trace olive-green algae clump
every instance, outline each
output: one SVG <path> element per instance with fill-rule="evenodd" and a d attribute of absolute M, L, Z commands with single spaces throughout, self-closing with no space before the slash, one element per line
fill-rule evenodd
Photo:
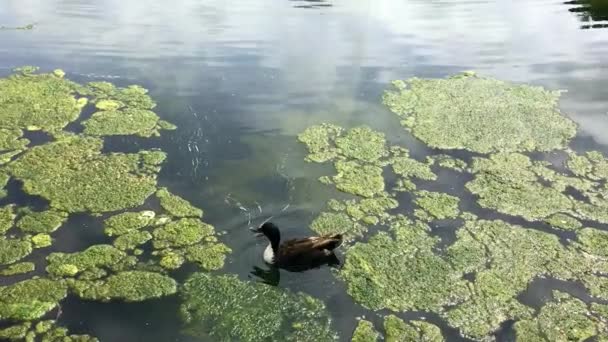
<path fill-rule="evenodd" d="M 140 229 L 150 225 L 153 221 L 156 215 L 153 211 L 142 211 L 140 212 L 126 212 L 112 216 L 104 221 L 104 230 L 107 235 L 114 236 L 123 235 Z"/>
<path fill-rule="evenodd" d="M 372 323 L 368 321 L 364 320 L 360 320 L 358 323 L 356 328 L 351 339 L 351 342 L 375 342 L 379 340 L 380 334 L 375 329 Z"/>
<path fill-rule="evenodd" d="M 4 238 L 0 237 L 0 265 L 10 264 L 14 262 L 18 261 L 27 256 L 31 253 L 33 247 L 31 242 L 23 239 L 11 238 Z"/>
<path fill-rule="evenodd" d="M 35 264 L 31 262 L 19 262 L 21 263 L 16 263 L 11 265 L 4 269 L 0 270 L 0 275 L 7 276 L 9 276 L 31 272 L 35 270 Z"/>
<path fill-rule="evenodd" d="M 81 252 L 71 253 L 52 253 L 47 257 L 48 265 L 46 269 L 49 274 L 59 277 L 72 277 L 77 276 L 95 279 L 105 276 L 108 271 L 119 271 L 127 269 L 135 265 L 137 259 L 110 245 L 94 245 Z"/>
<path fill-rule="evenodd" d="M 432 218 L 441 220 L 445 219 L 456 218 L 459 214 L 459 208 L 458 210 L 459 200 L 457 197 L 442 193 L 423 190 L 417 192 L 416 204 L 432 217 Z"/>
<path fill-rule="evenodd" d="M 32 320 L 40 317 L 57 306 L 58 302 L 67 296 L 67 288 L 64 282 L 46 279 L 42 278 L 25 280 L 8 286 L 0 286 L 0 319 L 27 320 Z"/>
<path fill-rule="evenodd" d="M 34 147 L 29 150 L 21 157 L 8 166 L 9 172 L 24 183 L 24 189 L 27 193 L 44 197 L 51 202 L 51 206 L 62 211 L 75 212 L 89 211 L 94 212 L 112 211 L 141 205 L 147 197 L 155 192 L 156 174 L 140 171 L 141 154 L 101 154 L 102 140 L 96 138 L 67 135 L 54 142 Z"/>
<path fill-rule="evenodd" d="M 6 205 L 8 206 L 1 207 L 0 210 L 0 234 L 4 234 L 6 232 L 13 226 L 13 222 L 16 216 L 14 212 L 14 205 Z"/>
<path fill-rule="evenodd" d="M 187 201 L 178 196 L 171 193 L 165 188 L 161 188 L 156 192 L 156 196 L 159 198 L 161 206 L 170 214 L 177 217 L 199 217 L 199 218 L 203 216 L 203 211 L 200 209 L 193 206 Z"/>
<path fill-rule="evenodd" d="M 465 149 L 482 153 L 501 151 L 547 151 L 564 147 L 576 134 L 576 125 L 569 119 L 561 115 L 557 108 L 559 92 L 526 85 L 518 85 L 490 78 L 483 78 L 470 73 L 444 79 L 423 79 L 413 78 L 406 81 L 393 81 L 395 89 L 384 94 L 384 102 L 393 112 L 403 118 L 402 124 L 419 139 L 431 147 L 446 149 Z"/>
<path fill-rule="evenodd" d="M 428 227 L 420 223 L 415 224 L 403 217 L 395 220 L 391 225 L 391 233 L 381 232 L 371 237 L 367 243 L 357 243 L 347 250 L 345 264 L 339 276 L 347 282 L 347 291 L 356 301 L 369 308 L 375 310 L 386 308 L 397 311 L 414 310 L 441 310 L 442 307 L 466 296 L 466 286 L 459 273 L 445 260 L 434 254 L 433 250 L 438 240 L 427 234 Z"/>
<path fill-rule="evenodd" d="M 49 210 L 40 212 L 36 212 L 29 210 L 27 210 L 24 216 L 21 217 L 17 223 L 17 227 L 24 232 L 29 233 L 51 233 L 58 229 L 65 221 L 68 215 L 64 212 L 53 210 Z"/>
<path fill-rule="evenodd" d="M 329 316 L 322 302 L 304 294 L 294 294 L 278 288 L 259 283 L 244 282 L 239 280 L 234 276 L 215 276 L 202 273 L 195 273 L 185 283 L 181 292 L 182 301 L 181 310 L 185 323 L 185 332 L 205 340 L 211 339 L 225 341 L 265 341 L 269 340 L 280 341 L 334 341 L 337 337 L 331 328 Z"/>

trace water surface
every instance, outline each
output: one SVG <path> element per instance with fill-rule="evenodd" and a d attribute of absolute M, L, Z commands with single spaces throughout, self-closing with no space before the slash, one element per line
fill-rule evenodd
<path fill-rule="evenodd" d="M 310 125 L 328 121 L 347 127 L 365 124 L 387 133 L 390 142 L 407 145 L 416 158 L 434 153 L 398 126 L 398 118 L 381 105 L 381 96 L 391 80 L 412 77 L 443 77 L 470 68 L 486 76 L 568 90 L 562 97 L 561 110 L 579 124 L 581 130 L 572 145 L 575 149 L 608 149 L 608 8 L 598 0 L 557 1 L 387 0 L 290 1 L 286 0 L 219 1 L 19 0 L 4 0 L 0 8 L 0 26 L 14 27 L 35 23 L 34 30 L 0 30 L 0 75 L 8 75 L 13 67 L 27 64 L 40 66 L 44 71 L 61 68 L 75 81 L 107 80 L 122 86 L 134 83 L 147 87 L 158 104 L 156 113 L 179 126 L 177 131 L 164 133 L 161 138 L 147 139 L 113 137 L 107 140 L 106 151 L 134 151 L 149 147 L 161 147 L 169 155 L 158 182 L 205 210 L 205 220 L 224 233 L 221 239 L 234 250 L 222 272 L 236 273 L 243 279 L 260 280 L 251 274 L 255 266 L 265 268 L 260 256 L 264 245 L 245 229 L 250 221 L 259 222 L 272 214 L 288 236 L 310 234 L 307 226 L 336 192 L 316 180 L 327 171 L 327 167 L 303 162 L 305 151 L 294 136 Z M 105 304 L 86 302 L 70 297 L 64 304 L 60 322 L 75 332 L 89 333 L 106 341 L 183 341 L 189 339 L 179 334 L 178 299 L 174 297 L 137 304 Z M 328 269 L 298 274 L 280 272 L 279 287 L 305 291 L 326 301 L 342 339 L 347 341 L 356 323 L 354 317 L 363 315 L 379 324 L 378 316 L 353 303 Z M 75 214 L 57 234 L 53 251 L 76 251 L 94 243 L 107 242 L 99 223 Z M 463 178 L 449 172 L 440 176 L 439 190 L 461 194 L 464 208 L 479 209 L 462 190 Z M 460 340 L 455 330 L 448 328 L 434 316 L 421 313 L 405 313 L 402 318 L 426 318 L 441 325 L 448 340 Z M 538 303 L 550 284 L 532 285 L 527 303 Z M 34 206 L 37 200 L 26 197 L 14 183 L 9 189 L 11 198 Z M 511 335 L 508 325 L 498 334 L 499 340 L 509 340 Z M 189 272 L 185 270 L 175 276 L 183 280 Z"/>

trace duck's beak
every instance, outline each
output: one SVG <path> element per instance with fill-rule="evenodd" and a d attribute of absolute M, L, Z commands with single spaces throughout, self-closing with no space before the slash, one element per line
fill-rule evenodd
<path fill-rule="evenodd" d="M 249 227 L 249 230 L 254 233 L 255 233 L 256 238 L 257 237 L 259 237 L 263 235 L 260 231 L 260 228 L 262 227 Z"/>

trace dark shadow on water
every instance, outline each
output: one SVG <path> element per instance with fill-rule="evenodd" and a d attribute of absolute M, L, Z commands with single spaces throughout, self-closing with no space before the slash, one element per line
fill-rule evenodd
<path fill-rule="evenodd" d="M 1 199 L 0 200 L 0 206 L 8 204 L 14 204 L 20 207 L 28 207 L 34 210 L 38 211 L 45 210 L 48 206 L 48 201 L 40 196 L 32 195 L 28 194 L 23 191 L 23 182 L 20 181 L 13 178 L 11 178 L 5 187 L 7 191 L 7 196 Z"/>
<path fill-rule="evenodd" d="M 298 3 L 292 6 L 295 8 L 315 9 L 333 7 L 333 4 L 323 0 L 288 0 L 295 3 Z"/>
<path fill-rule="evenodd" d="M 103 341 L 129 342 L 142 341 L 187 341 L 190 340 L 180 334 L 181 320 L 179 313 L 179 299 L 176 295 L 157 299 L 134 303 L 115 302 L 103 303 L 82 300 L 70 295 L 61 305 L 70 309 L 64 309 L 58 323 L 67 327 L 71 333 L 90 334 L 97 337 Z"/>
<path fill-rule="evenodd" d="M 580 27 L 584 29 L 595 28 L 604 28 L 608 27 L 608 23 L 594 23 L 597 22 L 603 22 L 608 21 L 608 1 L 602 0 L 573 0 L 564 2 L 564 5 L 569 5 L 568 11 L 576 14 L 579 19 L 583 22 L 592 24 L 586 24 Z"/>

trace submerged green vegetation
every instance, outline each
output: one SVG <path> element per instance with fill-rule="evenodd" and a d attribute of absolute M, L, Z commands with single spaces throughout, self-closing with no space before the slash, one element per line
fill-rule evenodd
<path fill-rule="evenodd" d="M 182 299 L 181 313 L 186 323 L 185 330 L 187 334 L 199 337 L 204 340 L 210 339 L 224 341 L 238 340 L 243 341 L 266 341 L 270 340 L 283 341 L 331 341 L 337 338 L 330 326 L 330 318 L 322 302 L 307 295 L 293 293 L 260 283 L 243 282 L 234 276 L 217 276 L 201 273 L 196 273 L 187 280 L 181 293 Z"/>

